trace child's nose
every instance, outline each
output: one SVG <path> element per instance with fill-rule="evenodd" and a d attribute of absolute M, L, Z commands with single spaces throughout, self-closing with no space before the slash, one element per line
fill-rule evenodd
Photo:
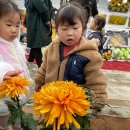
<path fill-rule="evenodd" d="M 16 27 L 12 27 L 12 31 L 11 29 L 12 33 L 13 33 L 17 32 L 17 28 Z"/>
<path fill-rule="evenodd" d="M 73 29 L 69 29 L 68 31 L 68 35 L 73 35 Z"/>

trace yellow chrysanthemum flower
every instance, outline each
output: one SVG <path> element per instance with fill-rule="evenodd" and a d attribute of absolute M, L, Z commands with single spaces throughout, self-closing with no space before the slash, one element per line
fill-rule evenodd
<path fill-rule="evenodd" d="M 128 8 L 129 6 L 129 2 L 127 2 L 123 4 L 124 8 Z"/>
<path fill-rule="evenodd" d="M 115 11 L 116 9 L 116 7 L 112 7 L 112 11 Z"/>
<path fill-rule="evenodd" d="M 127 10 L 124 8 L 123 7 L 121 11 L 124 12 Z"/>
<path fill-rule="evenodd" d="M 110 2 L 122 3 L 124 1 L 122 0 L 111 0 Z"/>
<path fill-rule="evenodd" d="M 109 22 L 110 24 L 123 25 L 126 23 L 127 17 L 114 15 L 111 15 L 109 18 Z"/>
<path fill-rule="evenodd" d="M 10 98 L 14 97 L 18 97 L 20 93 L 21 94 L 25 94 L 28 95 L 28 91 L 26 90 L 26 86 L 30 86 L 31 85 L 29 81 L 24 77 L 23 77 L 15 76 L 17 77 L 13 77 L 7 80 L 3 81 L 0 85 L 0 98 L 2 98 L 6 95 L 10 97 Z"/>
<path fill-rule="evenodd" d="M 130 18 L 129 16 L 128 26 L 130 27 Z"/>
<path fill-rule="evenodd" d="M 117 12 L 118 12 L 122 9 L 119 8 L 117 8 Z"/>
<path fill-rule="evenodd" d="M 44 120 L 46 123 L 46 127 L 49 125 L 53 125 L 53 130 L 56 130 L 56 123 L 57 125 L 57 130 L 60 130 L 60 125 L 65 124 L 65 125 L 67 129 L 69 128 L 69 124 L 72 123 L 78 128 L 80 128 L 80 126 L 74 118 L 76 115 L 84 116 L 87 114 L 87 110 L 89 110 L 90 106 L 90 102 L 86 100 L 87 96 L 86 94 L 85 96 L 85 91 L 82 87 L 76 86 L 78 85 L 72 82 L 62 81 L 57 81 L 55 82 L 49 83 L 44 85 L 40 91 L 40 92 L 35 93 L 33 97 L 34 101 L 34 109 L 35 113 L 41 115 L 45 115 Z"/>
<path fill-rule="evenodd" d="M 116 6 L 118 3 L 115 1 L 111 1 L 109 4 L 111 7 Z"/>
<path fill-rule="evenodd" d="M 123 0 L 118 0 L 118 3 L 121 4 L 123 3 Z"/>

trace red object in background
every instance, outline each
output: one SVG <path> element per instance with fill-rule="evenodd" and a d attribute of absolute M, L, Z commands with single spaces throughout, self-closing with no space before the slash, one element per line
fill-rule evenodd
<path fill-rule="evenodd" d="M 25 55 L 25 56 L 28 62 L 29 55 Z M 36 61 L 35 58 L 33 64 L 36 64 Z"/>
<path fill-rule="evenodd" d="M 102 69 L 111 70 L 124 71 L 130 72 L 130 62 L 126 61 L 103 61 L 103 65 Z M 36 64 L 36 63 L 35 59 L 33 63 Z M 27 60 L 28 59 L 28 55 L 26 55 Z"/>
<path fill-rule="evenodd" d="M 125 71 L 129 71 L 130 73 L 130 62 L 128 61 L 104 61 L 102 69 L 110 70 L 114 70 Z"/>

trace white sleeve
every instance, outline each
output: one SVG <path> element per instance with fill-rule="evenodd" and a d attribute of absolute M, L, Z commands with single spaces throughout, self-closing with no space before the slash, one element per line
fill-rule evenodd
<path fill-rule="evenodd" d="M 6 62 L 2 61 L 1 60 L 0 58 L 0 84 L 3 80 L 3 78 L 5 74 L 9 71 L 15 70 L 12 65 Z"/>

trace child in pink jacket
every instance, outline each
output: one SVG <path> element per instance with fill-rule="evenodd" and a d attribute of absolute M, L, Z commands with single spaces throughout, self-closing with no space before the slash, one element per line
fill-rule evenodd
<path fill-rule="evenodd" d="M 0 83 L 4 80 L 8 79 L 11 77 L 20 75 L 29 78 L 29 73 L 28 69 L 26 65 L 26 61 L 24 51 L 20 45 L 18 39 L 17 41 L 18 32 L 19 34 L 20 18 L 20 13 L 18 7 L 14 3 L 9 0 L 0 0 Z M 8 107 L 5 105 L 4 100 L 3 98 L 1 101 L 0 99 L 0 129 L 8 130 L 7 129 L 7 121 L 9 117 Z M 25 95 L 21 95 L 20 99 L 24 104 L 28 99 Z M 13 128 L 16 130 L 19 128 Z"/>

